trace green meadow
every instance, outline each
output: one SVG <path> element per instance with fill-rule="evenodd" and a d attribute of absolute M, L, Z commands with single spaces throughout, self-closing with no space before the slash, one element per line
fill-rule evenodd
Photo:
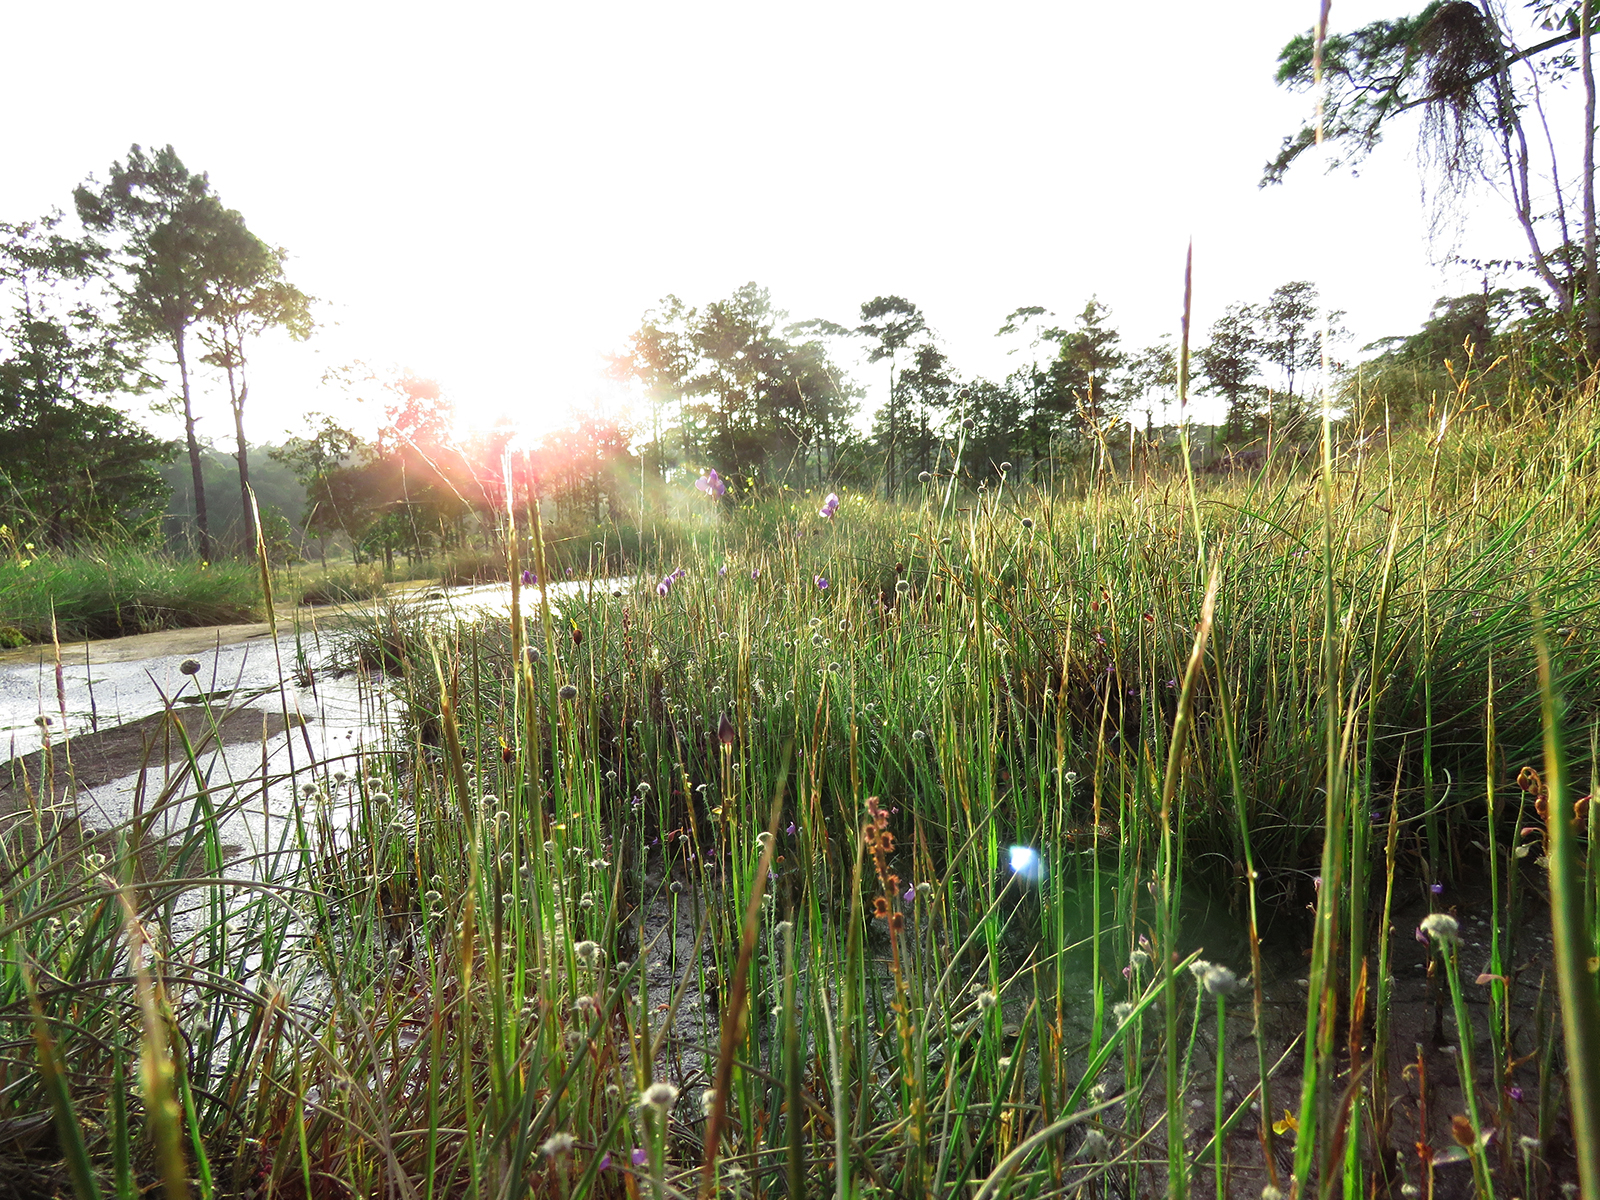
<path fill-rule="evenodd" d="M 153 770 L 134 818 L 106 830 L 72 819 L 70 744 L 13 773 L 0 891 L 0 1118 L 17 1172 L 65 1194 L 182 1196 L 1037 1196 L 1403 1194 L 1527 1196 L 1559 1192 L 1592 1109 L 1596 871 L 1589 858 L 1600 577 L 1596 414 L 1588 402 L 1554 413 L 1469 411 L 1423 432 L 1330 436 L 1325 457 L 1278 455 L 1247 471 L 1194 475 L 1179 453 L 1116 461 L 1050 494 L 992 473 L 973 488 L 933 474 L 909 502 L 794 494 L 742 504 L 698 494 L 661 519 L 639 569 L 618 575 L 623 531 L 596 525 L 567 593 L 518 586 L 513 615 L 454 620 L 397 600 L 344 623 L 337 654 L 383 709 L 383 744 L 268 778 L 207 775 L 199 736 L 182 742 L 192 769 Z M 299 798 L 277 836 L 240 857 L 218 833 L 230 813 L 264 807 L 268 788 Z M 508 521 L 503 579 L 553 573 L 541 531 L 520 510 Z"/>

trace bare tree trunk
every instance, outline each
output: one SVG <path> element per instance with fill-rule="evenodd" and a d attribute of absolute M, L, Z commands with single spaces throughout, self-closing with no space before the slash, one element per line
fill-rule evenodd
<path fill-rule="evenodd" d="M 174 333 L 173 343 L 181 380 L 187 450 L 191 468 L 200 555 L 204 561 L 211 561 L 214 556 L 212 540 L 210 534 L 200 451 L 195 430 L 190 383 L 183 331 L 179 330 Z"/>
<path fill-rule="evenodd" d="M 234 390 L 234 370 L 229 366 L 228 373 L 231 405 L 234 417 L 236 437 L 236 451 L 235 456 L 238 470 L 245 555 L 249 555 L 256 542 L 256 528 L 251 502 L 249 478 L 248 449 L 244 428 L 243 413 L 248 393 L 248 384 L 241 369 L 238 391 Z"/>
<path fill-rule="evenodd" d="M 1515 107 L 1509 72 L 1511 64 L 1524 56 L 1518 55 L 1503 62 L 1492 77 L 1494 86 L 1497 111 L 1510 113 L 1510 118 L 1500 124 L 1499 146 L 1517 220 L 1523 231 L 1532 255 L 1532 267 L 1556 298 L 1559 311 L 1569 314 L 1573 305 L 1573 293 L 1556 275 L 1540 242 L 1535 226 L 1529 167 L 1529 153 L 1525 129 Z M 1492 27 L 1498 29 L 1500 24 L 1485 0 L 1482 5 L 1485 16 Z"/>
<path fill-rule="evenodd" d="M 893 500 L 896 494 L 895 479 L 895 447 L 897 435 L 897 412 L 895 396 L 895 361 L 891 353 L 890 362 L 888 406 L 889 416 L 888 444 L 886 458 L 886 499 Z"/>
<path fill-rule="evenodd" d="M 1594 174 L 1596 91 L 1592 60 L 1592 25 L 1588 0 L 1579 4 L 1580 37 L 1580 59 L 1585 98 L 1585 120 L 1582 193 L 1583 199 L 1585 286 L 1584 313 L 1585 349 L 1588 366 L 1592 371 L 1600 362 L 1600 265 L 1597 261 Z"/>

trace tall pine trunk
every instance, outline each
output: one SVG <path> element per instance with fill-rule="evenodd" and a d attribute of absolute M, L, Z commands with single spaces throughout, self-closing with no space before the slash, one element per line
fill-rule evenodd
<path fill-rule="evenodd" d="M 195 430 L 189 373 L 187 365 L 184 330 L 178 327 L 173 334 L 173 343 L 180 372 L 187 450 L 191 468 L 201 558 L 209 563 L 214 557 L 212 540 L 210 535 L 200 450 Z"/>

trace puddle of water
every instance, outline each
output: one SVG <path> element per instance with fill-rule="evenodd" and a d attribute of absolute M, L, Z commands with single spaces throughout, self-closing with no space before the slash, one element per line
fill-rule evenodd
<path fill-rule="evenodd" d="M 259 636 L 228 643 L 224 633 L 215 647 L 200 653 L 167 654 L 126 661 L 99 661 L 94 648 L 69 650 L 58 679 L 52 649 L 42 645 L 34 662 L 0 666 L 0 762 L 38 750 L 44 739 L 37 718 L 48 717 L 52 742 L 114 727 L 163 710 L 170 703 L 198 703 L 203 692 L 215 705 L 235 708 L 243 706 L 276 713 L 287 699 L 289 713 L 325 717 L 321 693 L 328 692 L 334 705 L 348 707 L 355 697 L 327 678 L 329 639 L 315 627 L 281 634 L 275 646 L 271 638 Z M 491 584 L 432 590 L 404 602 L 447 618 L 463 619 L 510 614 L 510 584 Z M 608 578 L 556 582 L 545 589 L 554 609 L 568 596 L 602 596 L 634 587 L 633 579 Z M 180 664 L 189 657 L 201 662 L 201 671 L 191 679 L 180 672 Z M 538 588 L 523 591 L 525 610 L 537 613 Z M 315 690 L 296 684 L 309 669 L 319 675 Z M 374 611 L 374 606 L 349 611 Z"/>
<path fill-rule="evenodd" d="M 424 603 L 430 598 L 443 609 L 447 609 L 460 616 L 509 615 L 511 603 L 511 589 L 508 582 L 482 585 L 471 585 L 425 594 Z M 639 582 L 634 579 L 613 577 L 591 580 L 573 580 L 559 581 L 542 587 L 555 611 L 562 599 L 575 596 L 591 599 L 633 590 Z M 536 585 L 522 588 L 522 604 L 525 613 L 537 613 L 541 588 Z"/>
<path fill-rule="evenodd" d="M 63 661 L 58 675 L 49 647 L 44 647 L 37 662 L 0 667 L 0 749 L 8 759 L 40 749 L 43 732 L 36 719 L 49 718 L 52 743 L 64 736 L 81 736 L 127 723 L 165 709 L 170 704 L 196 703 L 205 692 L 218 707 L 249 707 L 278 712 L 282 689 L 292 714 L 304 704 L 316 705 L 308 690 L 295 687 L 292 681 L 301 649 L 294 635 L 283 635 L 275 647 L 270 637 L 219 646 L 204 653 L 164 655 L 127 662 L 94 661 L 92 648 L 88 660 Z M 201 663 L 201 671 L 192 678 L 181 673 L 180 665 L 190 657 Z M 303 647 L 308 655 L 318 653 L 314 645 Z M 287 688 L 282 687 L 285 676 L 292 677 Z"/>

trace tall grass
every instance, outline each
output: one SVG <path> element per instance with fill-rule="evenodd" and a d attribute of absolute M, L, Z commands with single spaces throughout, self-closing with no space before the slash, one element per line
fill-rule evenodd
<path fill-rule="evenodd" d="M 46 1114 L 106 1190 L 172 1175 L 175 1144 L 195 1193 L 299 1196 L 946 1195 L 1378 1193 L 1443 1186 L 1526 1196 L 1574 1179 L 1569 1159 L 1545 1150 L 1571 1126 L 1562 1084 L 1578 1089 L 1537 986 L 1549 913 L 1540 864 L 1552 862 L 1593 893 L 1586 830 L 1549 848 L 1524 768 L 1544 760 L 1537 620 L 1550 630 L 1547 692 L 1568 697 L 1553 722 L 1585 731 L 1600 642 L 1593 410 L 1506 422 L 1481 414 L 1433 441 L 1396 435 L 1383 452 L 1333 446 L 1325 476 L 1271 463 L 1258 475 L 1188 483 L 1181 468 L 1133 481 L 1108 468 L 1083 496 L 1040 496 L 998 476 L 966 495 L 937 480 L 909 507 L 848 497 L 831 521 L 806 497 L 684 520 L 634 588 L 563 599 L 518 587 L 517 619 L 455 625 L 397 619 L 381 632 L 395 722 L 389 752 L 270 782 L 312 788 L 241 890 L 215 836 L 217 813 L 261 802 L 262 781 L 174 777 L 154 802 L 182 816 L 162 840 L 148 812 L 85 847 L 50 831 L 61 789 L 39 790 L 0 871 L 0 1039 L 0 1122 Z M 1561 955 L 1594 946 L 1593 914 L 1564 895 Z M 1460 938 L 1425 950 L 1414 936 L 1433 909 Z M 122 1110 L 118 1085 L 138 1062 L 145 1084 Z M 615 548 L 601 532 L 593 573 L 611 571 Z M 550 574 L 535 525 L 530 569 Z"/>
<path fill-rule="evenodd" d="M 157 630 L 242 622 L 260 618 L 260 595 L 253 562 L 204 563 L 126 547 L 112 547 L 96 554 L 15 554 L 0 558 L 0 634 L 15 644 L 50 641 L 56 635 L 63 639 L 102 638 Z"/>

